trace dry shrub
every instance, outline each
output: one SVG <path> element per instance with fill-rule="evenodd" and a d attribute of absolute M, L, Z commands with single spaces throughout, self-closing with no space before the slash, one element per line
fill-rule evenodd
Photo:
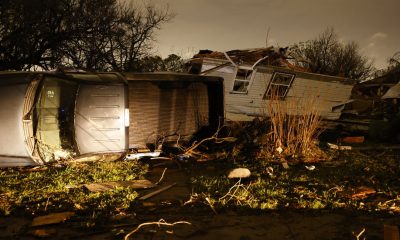
<path fill-rule="evenodd" d="M 265 112 L 264 113 L 270 125 L 270 132 L 268 135 L 268 140 L 270 148 L 269 151 L 273 153 L 277 152 L 287 156 L 299 156 L 306 157 L 319 155 L 322 153 L 317 146 L 317 141 L 316 141 L 323 130 L 321 126 L 321 117 L 316 106 L 316 99 L 301 99 L 288 101 L 286 100 L 281 100 L 278 95 L 273 93 L 265 108 Z"/>

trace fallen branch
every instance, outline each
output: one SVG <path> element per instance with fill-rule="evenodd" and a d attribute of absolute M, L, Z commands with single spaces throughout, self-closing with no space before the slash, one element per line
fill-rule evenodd
<path fill-rule="evenodd" d="M 167 169 L 166 167 L 163 171 L 163 172 L 160 178 L 156 184 L 154 185 L 159 185 L 163 179 L 165 173 Z"/>
<path fill-rule="evenodd" d="M 211 198 L 206 197 L 205 199 L 209 205 L 210 207 L 217 216 L 218 214 L 213 205 L 210 199 Z"/>
<path fill-rule="evenodd" d="M 184 154 L 191 156 L 200 156 L 202 155 L 200 152 L 196 151 L 197 148 L 206 142 L 213 141 L 217 144 L 219 144 L 225 142 L 234 142 L 238 140 L 234 137 L 224 137 L 222 138 L 218 137 L 220 132 L 224 126 L 221 126 L 219 123 L 219 126 L 215 133 L 210 137 L 200 140 L 202 141 L 196 142 L 196 141 L 189 147 L 185 149 L 184 150 Z"/>
<path fill-rule="evenodd" d="M 360 238 L 364 233 L 366 229 L 364 227 L 361 232 L 356 235 L 353 231 L 353 234 L 356 238 L 356 240 L 360 240 Z M 367 239 L 365 238 L 363 238 L 363 240 Z"/>
<path fill-rule="evenodd" d="M 130 236 L 141 229 L 142 227 L 152 225 L 157 225 L 158 227 L 163 226 L 173 226 L 179 224 L 186 224 L 191 225 L 191 223 L 186 221 L 180 221 L 172 223 L 167 223 L 165 220 L 161 219 L 157 222 L 149 222 L 140 224 L 140 225 L 126 235 L 125 235 L 124 239 L 127 240 L 128 240 Z"/>

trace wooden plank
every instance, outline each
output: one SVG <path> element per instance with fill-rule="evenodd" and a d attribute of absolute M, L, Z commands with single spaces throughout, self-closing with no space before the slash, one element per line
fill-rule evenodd
<path fill-rule="evenodd" d="M 84 184 L 83 186 L 92 192 L 102 192 L 111 190 L 116 188 L 117 187 L 127 187 L 135 189 L 144 189 L 153 188 L 157 186 L 149 180 L 134 180 L 132 181 L 116 181 L 112 182 L 96 183 Z"/>
<path fill-rule="evenodd" d="M 40 226 L 54 224 L 62 222 L 68 219 L 76 213 L 72 212 L 62 212 L 60 213 L 53 213 L 48 215 L 42 216 L 37 217 L 33 219 L 32 226 Z"/>
<path fill-rule="evenodd" d="M 174 183 L 169 185 L 168 185 L 162 188 L 150 193 L 139 198 L 139 200 L 145 200 L 150 198 L 167 190 L 176 185 L 176 183 Z"/>

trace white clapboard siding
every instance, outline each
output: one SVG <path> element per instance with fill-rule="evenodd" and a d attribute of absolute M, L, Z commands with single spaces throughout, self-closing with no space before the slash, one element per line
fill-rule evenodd
<path fill-rule="evenodd" d="M 350 99 L 352 85 L 343 84 L 344 79 L 324 76 L 315 74 L 312 79 L 303 74 L 299 74 L 304 76 L 295 77 L 285 99 L 279 103 L 291 114 L 299 115 L 312 112 L 318 112 L 324 119 L 338 119 L 340 116 L 340 111 L 333 111 L 333 107 L 343 104 Z M 228 68 L 231 69 L 232 67 L 226 67 L 212 72 L 207 75 L 219 76 L 224 78 L 225 107 L 227 120 L 231 117 L 235 119 L 240 119 L 239 114 L 243 115 L 243 120 L 249 120 L 248 115 L 253 116 L 259 116 L 268 115 L 268 106 L 271 101 L 263 99 L 272 76 L 273 68 L 266 71 L 255 71 L 255 75 L 250 83 L 247 94 L 236 93 L 232 93 L 232 85 L 235 78 L 235 71 L 227 71 Z M 211 68 L 212 63 L 208 63 L 207 67 Z M 296 74 L 295 72 L 289 71 L 290 72 Z"/>

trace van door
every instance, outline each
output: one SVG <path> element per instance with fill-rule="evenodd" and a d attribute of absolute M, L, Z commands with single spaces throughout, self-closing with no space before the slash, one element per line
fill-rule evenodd
<path fill-rule="evenodd" d="M 129 117 L 127 95 L 127 91 L 126 86 L 122 84 L 110 85 L 104 85 L 85 84 L 80 85 L 77 95 L 75 114 L 75 138 L 77 145 L 80 154 L 106 152 L 125 152 L 128 148 L 128 136 Z"/>

